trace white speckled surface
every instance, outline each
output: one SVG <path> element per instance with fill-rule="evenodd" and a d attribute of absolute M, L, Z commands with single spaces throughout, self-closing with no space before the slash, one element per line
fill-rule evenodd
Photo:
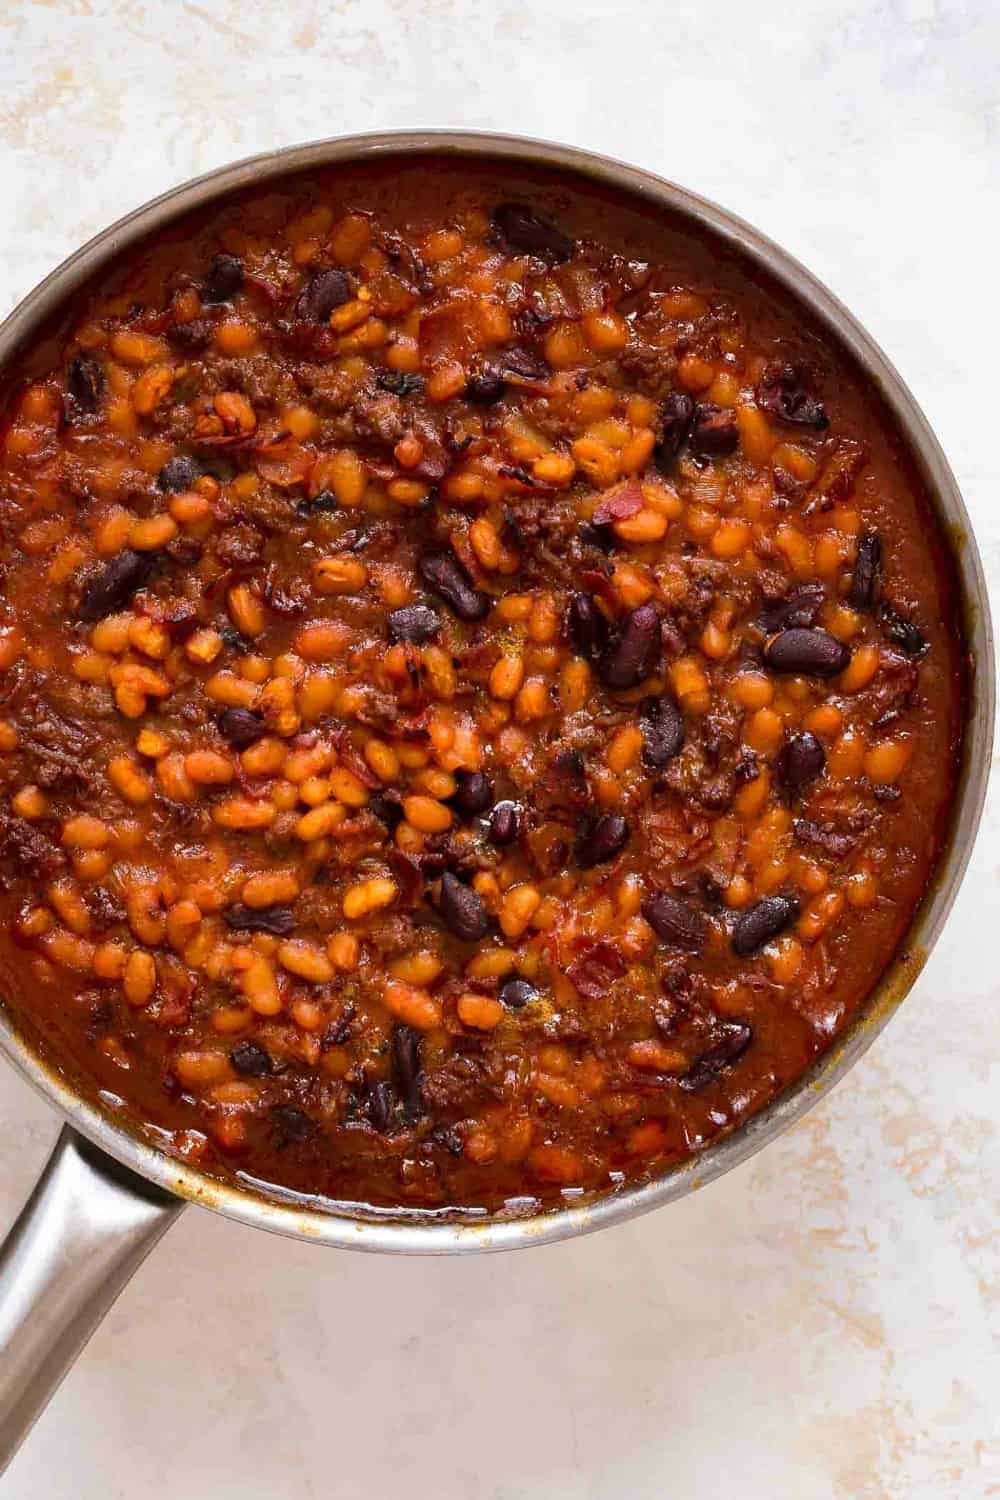
<path fill-rule="evenodd" d="M 903 1011 L 849 1079 L 796 1130 L 720 1183 L 641 1222 L 565 1246 L 458 1262 L 364 1258 L 280 1241 L 189 1209 L 127 1290 L 10 1470 L 3 1493 L 19 1500 L 152 1500 L 167 1493 L 214 1500 L 410 1495 L 483 1500 L 711 1500 L 737 1490 L 743 1500 L 975 1500 L 1000 1493 L 1000 1425 L 996 1412 L 999 976 L 988 934 L 996 924 L 1000 831 L 995 800 L 947 933 Z M 506 129 L 564 139 L 642 163 L 716 199 L 758 224 L 806 262 L 853 308 L 895 360 L 936 427 L 964 488 L 994 588 L 1000 588 L 996 349 L 1000 346 L 996 235 L 1000 220 L 1000 10 L 993 0 L 806 0 L 806 4 L 627 0 L 242 0 L 0 0 L 0 313 L 103 224 L 179 180 L 256 149 L 351 130 L 434 124 Z M 57 1132 L 53 1114 L 5 1069 L 0 1074 L 0 1225 L 14 1215 Z"/>

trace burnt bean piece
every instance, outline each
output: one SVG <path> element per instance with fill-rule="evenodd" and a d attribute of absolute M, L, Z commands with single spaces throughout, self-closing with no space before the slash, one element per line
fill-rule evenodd
<path fill-rule="evenodd" d="M 425 378 L 418 374 L 392 370 L 380 370 L 376 376 L 376 383 L 379 388 L 403 398 L 422 394 L 426 386 Z"/>
<path fill-rule="evenodd" d="M 494 208 L 492 221 L 511 249 L 517 253 L 534 256 L 552 265 L 571 259 L 575 248 L 574 242 L 549 221 L 536 214 L 528 206 L 518 203 L 503 203 Z"/>
<path fill-rule="evenodd" d="M 613 690 L 621 691 L 635 686 L 655 670 L 659 660 L 661 643 L 659 614 L 653 604 L 645 604 L 631 612 L 615 639 L 602 654 L 599 665 L 599 673 L 603 682 Z"/>
<path fill-rule="evenodd" d="M 760 614 L 761 628 L 769 635 L 789 627 L 811 627 L 826 598 L 824 587 L 819 583 L 804 585 L 787 598 L 770 605 Z"/>
<path fill-rule="evenodd" d="M 353 296 L 353 285 L 348 273 L 339 269 L 330 269 L 314 275 L 300 293 L 295 303 L 295 316 L 303 322 L 326 323 L 335 309 L 351 300 Z"/>
<path fill-rule="evenodd" d="M 646 698 L 640 706 L 640 726 L 643 742 L 642 757 L 645 764 L 654 769 L 662 769 L 681 751 L 685 740 L 685 728 L 683 715 L 678 705 L 668 696 L 657 698 Z"/>
<path fill-rule="evenodd" d="M 240 291 L 244 283 L 244 272 L 242 263 L 239 258 L 229 254 L 222 253 L 215 256 L 201 290 L 202 301 L 207 304 L 217 304 L 227 302 Z"/>
<path fill-rule="evenodd" d="M 566 630 L 571 643 L 578 654 L 589 660 L 594 660 L 606 645 L 608 634 L 607 620 L 592 598 L 582 593 L 577 593 L 570 599 L 566 616 Z"/>
<path fill-rule="evenodd" d="M 748 1049 L 753 1037 L 752 1027 L 746 1022 L 735 1021 L 722 1024 L 717 1034 L 719 1039 L 698 1058 L 689 1070 L 680 1080 L 680 1087 L 687 1091 L 695 1091 L 709 1084 L 723 1071 L 737 1062 Z"/>
<path fill-rule="evenodd" d="M 475 587 L 462 565 L 452 553 L 440 551 L 426 554 L 420 559 L 419 570 L 422 578 L 452 609 L 461 620 L 471 622 L 483 619 L 490 610 L 491 602 L 488 595 Z"/>
<path fill-rule="evenodd" d="M 907 619 L 890 604 L 883 604 L 880 613 L 880 622 L 883 630 L 890 640 L 908 655 L 915 656 L 921 655 L 927 648 L 928 643 L 921 630 L 911 621 Z"/>
<path fill-rule="evenodd" d="M 224 710 L 220 715 L 217 722 L 219 730 L 225 740 L 236 749 L 242 750 L 257 742 L 266 734 L 266 727 L 262 718 L 255 712 L 246 708 L 232 707 Z"/>
<path fill-rule="evenodd" d="M 268 1077 L 273 1071 L 273 1062 L 269 1054 L 261 1047 L 255 1043 L 248 1041 L 236 1045 L 230 1052 L 230 1062 L 237 1072 L 247 1077 Z"/>
<path fill-rule="evenodd" d="M 577 863 L 584 868 L 589 868 L 612 859 L 624 848 L 630 837 L 631 830 L 625 818 L 618 814 L 606 813 L 586 825 L 577 841 L 575 852 Z"/>
<path fill-rule="evenodd" d="M 671 946 L 694 952 L 700 951 L 706 936 L 706 923 L 702 914 L 687 903 L 669 893 L 664 892 L 645 898 L 642 903 L 642 914 L 661 941 Z"/>
<path fill-rule="evenodd" d="M 398 1023 L 393 1029 L 391 1041 L 391 1056 L 393 1079 L 404 1106 L 404 1114 L 409 1121 L 417 1119 L 423 1111 L 421 1091 L 421 1035 L 413 1027 Z"/>
<path fill-rule="evenodd" d="M 83 621 L 94 622 L 115 611 L 123 608 L 146 583 L 152 573 L 154 558 L 152 553 L 125 549 L 99 568 L 84 584 L 77 615 Z"/>
<path fill-rule="evenodd" d="M 767 642 L 763 655 L 768 666 L 776 672 L 825 678 L 835 676 L 846 668 L 850 660 L 850 650 L 830 633 L 820 627 L 808 628 L 794 627 L 783 631 Z"/>
<path fill-rule="evenodd" d="M 702 457 L 714 458 L 728 456 L 735 452 L 739 439 L 739 430 L 735 412 L 711 403 L 700 403 L 696 408 L 688 439 L 691 451 Z"/>
<path fill-rule="evenodd" d="M 504 397 L 506 386 L 501 374 L 497 369 L 488 366 L 469 378 L 465 391 L 466 397 L 477 405 L 489 406 L 497 404 Z"/>
<path fill-rule="evenodd" d="M 78 355 L 68 365 L 66 380 L 66 397 L 64 401 L 64 414 L 69 422 L 77 414 L 92 414 L 98 410 L 104 387 L 104 377 L 100 365 L 92 358 Z"/>
<path fill-rule="evenodd" d="M 453 807 L 464 817 L 472 817 L 486 812 L 493 804 L 493 789 L 487 777 L 481 772 L 457 772 L 456 777 L 457 784 L 456 790 L 450 800 Z"/>
<path fill-rule="evenodd" d="M 792 363 L 772 363 L 764 370 L 757 394 L 758 403 L 761 408 L 785 423 L 820 430 L 825 429 L 830 423 L 823 404 L 808 390 L 806 369 L 803 365 Z"/>
<path fill-rule="evenodd" d="M 472 887 L 465 884 L 449 871 L 445 871 L 441 878 L 439 910 L 446 924 L 454 934 L 465 941 L 474 942 L 484 937 L 489 930 L 490 920 L 479 894 Z"/>
<path fill-rule="evenodd" d="M 793 896 L 775 895 L 763 898 L 745 910 L 736 922 L 732 935 L 732 948 L 738 956 L 750 956 L 779 934 L 798 917 L 799 903 Z"/>
<path fill-rule="evenodd" d="M 286 1104 L 273 1106 L 271 1116 L 277 1128 L 280 1143 L 284 1145 L 303 1142 L 313 1133 L 314 1125 L 307 1115 L 297 1106 Z"/>
<path fill-rule="evenodd" d="M 513 800 L 503 800 L 495 804 L 490 817 L 488 834 L 490 842 L 499 847 L 504 847 L 516 841 L 522 831 L 523 815 L 521 807 Z"/>
<path fill-rule="evenodd" d="M 521 978 L 510 978 L 504 982 L 499 991 L 499 1000 L 506 1008 L 516 1010 L 524 1007 L 538 997 L 539 991 L 527 981 Z"/>
<path fill-rule="evenodd" d="M 201 476 L 201 468 L 197 460 L 189 456 L 179 455 L 170 459 L 159 471 L 157 482 L 159 489 L 168 493 L 179 493 L 190 490 Z"/>
<path fill-rule="evenodd" d="M 881 539 L 876 531 L 867 531 L 859 538 L 855 564 L 846 600 L 853 609 L 867 611 L 873 608 L 877 595 L 881 558 Z"/>
<path fill-rule="evenodd" d="M 654 452 L 654 459 L 661 471 L 670 472 L 687 437 L 694 416 L 695 404 L 691 396 L 682 392 L 674 392 L 666 398 L 661 407 L 659 423 L 659 439 Z"/>
<path fill-rule="evenodd" d="M 426 643 L 439 633 L 441 626 L 440 616 L 429 606 L 420 603 L 400 608 L 391 612 L 388 617 L 388 630 L 390 642 Z"/>
<path fill-rule="evenodd" d="M 395 1090 L 389 1081 L 380 1079 L 366 1081 L 364 1100 L 365 1110 L 373 1127 L 381 1133 L 387 1133 L 392 1125 L 398 1102 Z"/>
<path fill-rule="evenodd" d="M 784 745 L 777 758 L 776 767 L 779 780 L 790 791 L 797 792 L 821 775 L 826 765 L 826 753 L 821 743 L 810 731 L 791 735 Z"/>
<path fill-rule="evenodd" d="M 268 933 L 273 935 L 282 936 L 291 932 L 296 926 L 296 919 L 291 907 L 277 905 L 261 908 L 252 908 L 238 901 L 225 909 L 222 914 L 227 925 L 233 930 Z"/>

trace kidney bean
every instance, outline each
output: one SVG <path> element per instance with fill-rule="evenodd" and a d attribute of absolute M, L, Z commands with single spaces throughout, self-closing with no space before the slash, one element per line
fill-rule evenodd
<path fill-rule="evenodd" d="M 575 852 L 577 863 L 584 868 L 589 868 L 612 859 L 624 848 L 630 837 L 631 830 L 625 818 L 618 814 L 606 813 L 586 825 L 577 841 Z"/>
<path fill-rule="evenodd" d="M 473 817 L 486 811 L 493 804 L 493 789 L 487 777 L 481 772 L 458 772 L 456 776 L 456 790 L 450 800 L 453 807 L 464 817 Z"/>
<path fill-rule="evenodd" d="M 668 473 L 672 470 L 677 457 L 687 437 L 694 414 L 695 404 L 691 396 L 682 392 L 675 392 L 667 396 L 660 409 L 659 428 L 659 439 L 654 452 L 654 458 L 661 471 Z"/>
<path fill-rule="evenodd" d="M 227 925 L 234 930 L 267 933 L 280 936 L 290 933 L 297 925 L 295 915 L 290 907 L 277 905 L 260 908 L 252 908 L 238 901 L 225 909 L 222 914 Z"/>
<path fill-rule="evenodd" d="M 669 893 L 663 892 L 644 899 L 641 907 L 643 915 L 661 941 L 668 945 L 694 952 L 700 951 L 706 936 L 706 923 L 702 914 L 687 903 Z"/>
<path fill-rule="evenodd" d="M 66 396 L 63 403 L 66 420 L 71 422 L 74 416 L 80 414 L 92 414 L 98 410 L 104 387 L 103 371 L 97 361 L 87 356 L 77 356 L 68 364 L 66 380 Z"/>
<path fill-rule="evenodd" d="M 748 1049 L 753 1037 L 752 1026 L 739 1020 L 720 1024 L 715 1043 L 699 1057 L 688 1071 L 680 1080 L 680 1087 L 689 1092 L 698 1090 L 710 1083 L 724 1070 L 739 1060 Z"/>
<path fill-rule="evenodd" d="M 484 366 L 481 371 L 471 376 L 466 383 L 465 395 L 477 405 L 488 406 L 494 405 L 504 398 L 505 383 L 497 368 L 490 366 Z"/>
<path fill-rule="evenodd" d="M 464 941 L 475 942 L 484 937 L 489 930 L 490 920 L 479 894 L 470 886 L 465 884 L 449 871 L 442 873 L 439 907 L 440 913 L 451 931 Z"/>
<path fill-rule="evenodd" d="M 678 705 L 668 696 L 657 698 L 646 698 L 640 706 L 640 725 L 643 741 L 642 757 L 645 763 L 653 769 L 662 769 L 680 752 L 685 740 L 685 728 L 683 715 Z"/>
<path fill-rule="evenodd" d="M 696 408 L 688 439 L 691 451 L 703 457 L 725 457 L 735 452 L 739 441 L 739 431 L 736 416 L 732 410 L 709 403 L 701 403 Z"/>
<path fill-rule="evenodd" d="M 471 622 L 483 619 L 490 610 L 491 602 L 487 594 L 475 588 L 465 569 L 452 553 L 440 551 L 426 554 L 420 559 L 419 570 L 422 578 L 452 609 L 461 620 Z"/>
<path fill-rule="evenodd" d="M 885 634 L 908 655 L 915 656 L 922 654 L 927 648 L 927 640 L 920 629 L 896 610 L 891 604 L 884 603 L 880 611 L 880 623 Z"/>
<path fill-rule="evenodd" d="M 826 598 L 825 591 L 820 583 L 804 585 L 788 597 L 770 605 L 760 615 L 761 628 L 769 635 L 789 627 L 809 627 L 813 625 L 817 615 Z"/>
<path fill-rule="evenodd" d="M 351 300 L 354 294 L 352 281 L 348 273 L 340 269 L 329 269 L 318 273 L 311 278 L 296 300 L 294 315 L 303 322 L 326 323 L 335 309 Z"/>
<path fill-rule="evenodd" d="M 661 646 L 659 614 L 652 603 L 638 606 L 627 618 L 621 630 L 601 655 L 598 672 L 606 685 L 614 690 L 623 690 L 633 687 L 653 672 L 658 664 Z"/>
<path fill-rule="evenodd" d="M 441 620 L 438 614 L 428 605 L 417 603 L 394 610 L 388 616 L 388 627 L 389 639 L 394 642 L 407 642 L 417 644 L 424 644 L 438 634 L 441 628 Z"/>
<path fill-rule="evenodd" d="M 798 791 L 816 778 L 823 772 L 826 762 L 826 753 L 820 741 L 810 731 L 791 735 L 782 748 L 777 759 L 776 768 L 779 779 L 789 791 Z"/>
<path fill-rule="evenodd" d="M 215 256 L 201 290 L 202 301 L 207 304 L 217 304 L 227 302 L 240 291 L 244 283 L 244 269 L 240 259 L 230 254 L 223 253 Z"/>
<path fill-rule="evenodd" d="M 732 948 L 738 956 L 748 956 L 756 952 L 798 917 L 799 903 L 793 896 L 773 895 L 761 899 L 745 910 L 736 922 L 732 935 Z"/>
<path fill-rule="evenodd" d="M 300 1143 L 312 1135 L 315 1127 L 307 1115 L 299 1107 L 288 1104 L 278 1104 L 271 1109 L 271 1116 L 277 1128 L 279 1137 L 282 1144 Z"/>
<path fill-rule="evenodd" d="M 592 598 L 585 594 L 577 593 L 570 599 L 566 616 L 566 631 L 576 652 L 588 660 L 593 660 L 605 646 L 608 634 L 607 620 Z"/>
<path fill-rule="evenodd" d="M 808 390 L 806 369 L 802 364 L 774 362 L 765 368 L 757 392 L 757 402 L 761 408 L 785 423 L 821 430 L 830 424 L 824 405 Z"/>
<path fill-rule="evenodd" d="M 822 628 L 793 628 L 782 631 L 767 642 L 764 651 L 765 661 L 774 671 L 806 676 L 831 677 L 843 671 L 850 661 L 850 651 L 838 639 Z"/>
<path fill-rule="evenodd" d="M 575 249 L 574 242 L 549 221 L 536 214 L 528 207 L 519 203 L 502 203 L 495 208 L 492 215 L 493 223 L 512 250 L 519 254 L 532 255 L 552 265 L 570 259 Z"/>
<path fill-rule="evenodd" d="M 366 1080 L 364 1087 L 364 1106 L 370 1122 L 375 1129 L 383 1134 L 388 1133 L 391 1128 L 398 1104 L 398 1100 L 395 1089 L 389 1081 L 381 1079 Z"/>
<path fill-rule="evenodd" d="M 516 1010 L 524 1007 L 538 997 L 539 991 L 526 980 L 521 978 L 511 978 L 506 980 L 500 989 L 498 998 L 505 1007 Z"/>
<path fill-rule="evenodd" d="M 881 559 L 881 539 L 876 531 L 866 531 L 858 541 L 856 559 L 846 602 L 854 609 L 868 611 L 873 608 L 877 593 Z"/>
<path fill-rule="evenodd" d="M 274 1065 L 271 1057 L 263 1048 L 251 1041 L 245 1041 L 234 1047 L 230 1053 L 230 1061 L 237 1072 L 245 1076 L 254 1077 L 264 1077 L 272 1074 Z"/>
<path fill-rule="evenodd" d="M 220 732 L 225 740 L 236 749 L 242 750 L 257 742 L 267 732 L 263 719 L 256 713 L 246 708 L 232 707 L 224 710 L 219 716 L 217 723 Z"/>
<path fill-rule="evenodd" d="M 391 1040 L 391 1060 L 393 1079 L 403 1103 L 405 1117 L 411 1121 L 419 1117 L 423 1110 L 421 1091 L 421 1034 L 412 1027 L 398 1023 L 393 1029 Z"/>
<path fill-rule="evenodd" d="M 489 829 L 489 841 L 498 847 L 504 847 L 514 842 L 521 834 L 523 823 L 523 813 L 520 805 L 511 800 L 502 800 L 495 805 L 490 816 Z"/>
<path fill-rule="evenodd" d="M 169 460 L 159 471 L 157 482 L 158 486 L 163 492 L 178 493 L 190 490 L 201 476 L 202 470 L 197 460 L 186 455 L 177 455 Z"/>
<path fill-rule="evenodd" d="M 100 567 L 85 583 L 78 608 L 79 619 L 92 623 L 125 606 L 137 591 L 143 587 L 152 573 L 154 556 L 152 552 L 140 552 L 126 548 Z"/>

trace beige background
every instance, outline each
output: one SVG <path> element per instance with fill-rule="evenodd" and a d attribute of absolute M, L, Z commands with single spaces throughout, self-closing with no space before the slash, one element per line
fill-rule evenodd
<path fill-rule="evenodd" d="M 1000 830 L 994 806 L 948 932 L 905 1009 L 849 1079 L 795 1131 L 719 1184 L 644 1221 L 566 1246 L 463 1262 L 368 1259 L 274 1240 L 189 1209 L 118 1303 L 9 1473 L 4 1492 L 19 1500 L 257 1500 L 407 1496 L 483 1500 L 718 1500 L 975 1500 L 1000 1493 L 1000 1424 L 997 1417 L 997 907 Z M 191 0 L 0 0 L 0 313 L 104 223 L 187 176 L 264 147 L 351 130 L 430 124 L 501 128 L 565 139 L 645 164 L 745 214 L 806 261 L 860 315 L 902 370 L 937 428 L 964 487 L 994 584 L 1000 584 L 997 418 L 1000 16 L 995 0 L 756 0 L 535 0 Z M 0 1224 L 14 1214 L 56 1134 L 53 1114 L 5 1069 L 0 1074 Z"/>

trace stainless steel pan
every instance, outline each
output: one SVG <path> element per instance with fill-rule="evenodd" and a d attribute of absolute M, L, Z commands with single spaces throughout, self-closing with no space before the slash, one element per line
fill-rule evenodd
<path fill-rule="evenodd" d="M 402 1253 L 481 1252 L 544 1244 L 604 1228 L 673 1201 L 742 1162 L 797 1120 L 838 1081 L 870 1045 L 914 981 L 952 906 L 976 834 L 988 777 L 994 718 L 993 644 L 986 583 L 965 507 L 944 455 L 914 399 L 888 360 L 846 309 L 802 266 L 753 228 L 705 200 L 639 169 L 567 147 L 502 135 L 424 131 L 350 137 L 290 148 L 225 167 L 171 191 L 110 227 L 55 270 L 0 326 L 1 368 L 89 278 L 141 240 L 184 214 L 241 187 L 268 182 L 289 172 L 364 160 L 405 159 L 428 151 L 463 163 L 483 157 L 560 169 L 567 177 L 609 186 L 676 214 L 767 273 L 808 309 L 833 345 L 846 349 L 881 392 L 954 544 L 972 661 L 971 695 L 963 761 L 951 832 L 937 878 L 913 924 L 905 952 L 883 977 L 861 1015 L 832 1052 L 770 1107 L 686 1165 L 597 1202 L 528 1218 L 467 1220 L 331 1213 L 307 1203 L 267 1201 L 209 1178 L 154 1149 L 82 1097 L 40 1059 L 0 1010 L 0 1046 L 17 1069 L 54 1105 L 66 1122 L 46 1170 L 0 1252 L 0 1469 L 8 1461 L 83 1345 L 138 1265 L 187 1202 L 198 1203 L 252 1226 L 330 1246 Z"/>

